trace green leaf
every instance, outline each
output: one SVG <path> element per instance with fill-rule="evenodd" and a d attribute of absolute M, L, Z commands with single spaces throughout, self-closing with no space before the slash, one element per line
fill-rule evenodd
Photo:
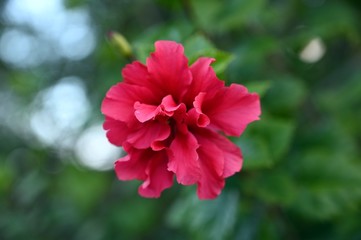
<path fill-rule="evenodd" d="M 306 89 L 305 85 L 303 81 L 297 78 L 290 76 L 280 76 L 276 79 L 272 79 L 271 87 L 264 97 L 263 104 L 263 108 L 276 114 L 284 115 L 288 116 L 296 111 L 304 100 L 306 96 Z"/>
<path fill-rule="evenodd" d="M 195 34 L 186 40 L 184 45 L 185 47 L 185 52 L 189 60 L 190 65 L 191 64 L 196 61 L 200 57 L 210 57 L 216 60 L 212 65 L 217 76 L 221 76 L 234 58 L 232 54 L 222 51 L 218 49 L 207 39 L 203 36 L 199 34 Z"/>
<path fill-rule="evenodd" d="M 296 193 L 297 189 L 291 174 L 284 169 L 279 168 L 279 169 L 268 172 L 263 171 L 243 180 L 242 184 L 242 188 L 249 194 L 256 197 L 269 204 L 274 204 L 286 206 L 291 204 L 294 200 Z"/>
<path fill-rule="evenodd" d="M 246 84 L 246 86 L 249 92 L 253 93 L 254 92 L 258 93 L 258 94 L 260 97 L 264 96 L 264 95 L 270 87 L 271 84 L 270 81 L 253 81 L 255 82 L 250 82 Z"/>
<path fill-rule="evenodd" d="M 125 239 L 139 239 L 141 235 L 150 230 L 154 225 L 159 215 L 156 203 L 158 202 L 149 200 L 149 199 L 136 198 L 126 201 L 122 201 L 122 203 L 117 205 L 113 207 L 113 211 L 109 218 L 110 222 L 114 227 L 122 230 L 123 235 Z"/>
<path fill-rule="evenodd" d="M 275 65 L 271 65 L 269 60 L 274 58 L 280 54 L 281 45 L 279 40 L 272 36 L 266 35 L 257 35 L 255 36 L 249 37 L 241 41 L 233 51 L 236 57 L 232 63 L 229 68 L 229 74 L 232 81 L 235 82 L 242 83 L 251 79 L 269 79 L 270 77 L 269 71 L 273 73 Z"/>
<path fill-rule="evenodd" d="M 357 142 L 344 131 L 334 119 L 327 119 L 317 124 L 309 125 L 302 133 L 298 135 L 298 149 L 295 149 L 295 154 L 291 155 L 287 167 L 294 177 L 298 187 L 297 195 L 290 209 L 304 217 L 315 219 L 330 219 L 343 214 L 346 211 L 354 211 L 358 208 L 361 197 L 361 181 L 359 155 Z"/>
<path fill-rule="evenodd" d="M 219 22 L 220 27 L 227 29 L 231 29 L 238 28 L 242 26 L 246 26 L 249 24 L 257 24 L 260 20 L 261 14 L 262 16 L 262 11 L 266 4 L 265 0 L 241 1 L 236 0 L 232 0 L 230 3 L 225 6 L 225 11 L 229 12 L 227 14 L 219 13 L 225 17 L 221 18 Z"/>
<path fill-rule="evenodd" d="M 196 1 L 191 1 L 192 9 L 194 13 L 195 19 L 202 29 L 209 31 L 223 32 L 227 30 L 238 29 L 252 23 L 256 23 L 259 19 L 261 15 L 261 11 L 265 6 L 266 0 L 243 1 L 231 0 L 226 1 L 212 0 L 198 0 Z"/>
<path fill-rule="evenodd" d="M 212 65 L 215 71 L 218 76 L 222 76 L 222 75 L 233 59 L 233 55 L 229 53 L 222 51 L 218 49 L 207 39 L 203 36 L 199 34 L 195 34 L 187 38 L 184 42 L 185 54 L 189 61 L 189 66 L 193 63 L 200 57 L 206 57 L 215 58 L 216 60 Z M 133 46 L 135 50 L 137 58 L 138 59 L 144 63 L 146 59 L 154 50 L 154 42 L 160 39 L 167 39 L 176 41 L 182 43 L 183 35 L 176 29 L 165 27 L 159 27 L 160 29 L 156 28 L 156 30 L 153 36 L 134 43 Z"/>
<path fill-rule="evenodd" d="M 71 8 L 69 9 L 79 7 L 83 5 L 88 1 L 84 0 L 65 0 L 64 2 L 64 6 L 65 4 L 66 8 Z"/>
<path fill-rule="evenodd" d="M 194 59 L 194 60 L 199 57 L 200 53 L 201 53 L 208 49 L 213 49 L 214 47 L 214 45 L 206 38 L 203 35 L 199 34 L 195 34 L 186 39 L 186 40 L 184 44 L 185 48 L 185 52 L 186 54 L 190 59 Z"/>
<path fill-rule="evenodd" d="M 44 176 L 40 174 L 40 171 L 32 171 L 27 174 L 23 176 L 22 176 L 21 180 L 16 187 L 15 191 L 16 197 L 19 201 L 19 202 L 25 206 L 27 205 L 31 205 L 36 202 L 35 201 L 45 190 L 50 183 L 48 182 Z"/>
<path fill-rule="evenodd" d="M 154 46 L 154 42 L 152 41 L 145 43 L 134 43 L 133 45 L 136 58 L 138 60 L 141 62 L 145 63 L 147 58 L 148 58 L 151 52 L 154 52 L 155 48 Z"/>
<path fill-rule="evenodd" d="M 162 24 L 156 25 L 145 32 L 142 36 L 142 38 L 139 38 L 135 41 L 131 43 L 131 44 L 134 49 L 135 55 L 138 60 L 144 63 L 149 54 L 154 51 L 154 43 L 158 40 L 170 40 L 175 41 L 181 43 L 190 35 L 193 30 L 193 26 L 186 21 L 174 21 L 176 22 L 171 22 L 167 24 Z"/>
<path fill-rule="evenodd" d="M 239 197 L 237 192 L 228 192 L 224 190 L 220 196 L 217 199 L 209 201 L 202 201 L 198 199 L 194 192 L 174 203 L 168 215 L 168 222 L 171 226 L 179 228 L 185 228 L 193 238 L 191 239 L 225 239 L 232 231 L 236 222 L 237 211 L 238 205 Z"/>
<path fill-rule="evenodd" d="M 289 120 L 277 119 L 266 116 L 261 116 L 261 120 L 250 124 L 244 134 L 239 138 L 233 138 L 234 142 L 242 149 L 244 160 L 244 169 L 250 169 L 269 168 L 284 157 L 288 150 L 294 133 L 294 127 L 295 123 Z"/>
<path fill-rule="evenodd" d="M 314 149 L 306 152 L 296 159 L 297 164 L 294 168 L 293 174 L 295 174 L 298 182 L 298 189 L 296 198 L 292 205 L 291 209 L 296 212 L 309 218 L 324 219 L 330 218 L 343 213 L 343 211 L 350 209 L 356 209 L 361 199 L 361 175 L 359 174 L 360 164 L 351 160 L 346 156 L 337 155 L 328 149 Z"/>
<path fill-rule="evenodd" d="M 311 10 L 310 13 L 312 13 L 309 18 L 306 19 L 306 25 L 311 26 L 311 27 L 308 31 L 315 36 L 320 36 L 326 39 L 333 38 L 339 36 L 346 36 L 352 41 L 360 43 L 360 38 L 357 26 L 358 20 L 354 13 L 355 13 L 351 7 L 343 2 L 331 2 L 323 7 L 323 8 Z M 333 22 L 328 19 L 338 19 L 338 21 Z"/>
<path fill-rule="evenodd" d="M 270 155 L 269 149 L 266 142 L 262 139 L 256 136 L 243 136 L 238 139 L 234 140 L 241 149 L 242 151 L 244 161 L 243 165 L 243 169 L 248 170 L 263 168 L 268 168 L 272 166 L 273 165 L 273 161 Z"/>
<path fill-rule="evenodd" d="M 3 196 L 5 196 L 9 190 L 10 190 L 14 180 L 14 176 L 15 174 L 12 168 L 7 163 L 4 159 L 6 159 L 2 156 L 0 156 L 0 194 Z"/>
<path fill-rule="evenodd" d="M 292 121 L 279 119 L 273 119 L 265 117 L 257 126 L 257 133 L 261 135 L 263 139 L 265 139 L 271 153 L 272 158 L 277 161 L 284 156 L 288 149 L 290 145 L 292 138 L 294 130 L 294 124 Z"/>
<path fill-rule="evenodd" d="M 338 121 L 340 126 L 348 131 L 352 135 L 356 137 L 361 134 L 361 108 L 359 107 L 361 100 L 361 72 L 357 71 L 350 79 L 345 80 L 346 82 L 343 86 L 319 92 L 316 97 L 318 101 L 319 105 L 323 110 L 328 112 Z"/>
<path fill-rule="evenodd" d="M 94 206 L 102 195 L 107 191 L 107 187 L 110 184 L 108 176 L 104 173 L 100 172 L 91 172 L 77 169 L 72 167 L 68 167 L 62 174 L 62 178 L 58 180 L 56 187 L 57 192 L 60 196 L 57 197 L 65 197 L 73 202 L 77 207 L 79 209 L 85 212 Z"/>

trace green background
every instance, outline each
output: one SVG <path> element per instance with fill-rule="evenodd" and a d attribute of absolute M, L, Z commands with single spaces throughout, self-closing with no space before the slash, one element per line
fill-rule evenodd
<path fill-rule="evenodd" d="M 21 60 L 9 62 L 5 55 L 0 62 L 0 239 L 175 239 L 361 239 L 361 3 L 356 0 L 183 0 L 166 1 L 126 0 L 67 0 L 61 3 L 66 11 L 86 11 L 95 44 L 89 53 L 79 57 L 60 57 L 55 54 L 37 63 L 23 64 Z M 121 80 L 120 70 L 129 60 L 120 50 L 118 46 L 107 39 L 107 34 L 111 29 L 123 34 L 132 46 L 134 57 L 143 61 L 153 49 L 154 41 L 163 38 L 183 43 L 191 63 L 201 55 L 218 59 L 213 65 L 219 77 L 228 83 L 239 83 L 260 94 L 262 107 L 261 120 L 250 124 L 242 137 L 232 139 L 244 152 L 244 166 L 242 171 L 229 178 L 221 195 L 214 201 L 199 201 L 194 187 L 174 186 L 164 192 L 160 199 L 143 199 L 136 193 L 140 182 L 119 182 L 112 170 L 102 171 L 85 167 L 78 159 L 71 144 L 65 148 L 61 137 L 48 144 L 34 134 L 31 125 L 32 113 L 39 108 L 35 101 L 62 78 L 70 76 L 79 76 L 81 88 L 89 102 L 87 118 L 76 128 L 66 127 L 61 129 L 75 139 L 94 124 L 101 123 L 100 103 L 109 87 Z M 48 41 L 26 23 L 13 23 L 5 13 L 10 1 L 1 4 L 0 34 L 13 30 L 21 31 L 46 45 Z M 324 51 L 318 58 L 308 62 L 300 58 L 300 54 L 312 39 L 318 39 Z M 12 51 L 12 44 L 6 45 L 3 40 L 1 52 Z M 44 134 L 50 134 L 54 130 L 44 128 Z M 85 36 L 79 44 L 85 44 L 88 40 Z M 47 28 L 52 29 L 55 25 L 50 21 Z M 26 58 L 35 56 L 41 47 Z"/>

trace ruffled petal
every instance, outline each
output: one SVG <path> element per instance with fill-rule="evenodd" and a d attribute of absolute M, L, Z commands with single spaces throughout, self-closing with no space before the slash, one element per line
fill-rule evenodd
<path fill-rule="evenodd" d="M 206 129 L 198 129 L 194 134 L 198 141 L 198 142 L 202 143 L 202 146 L 212 146 L 219 149 L 224 160 L 224 164 L 222 168 L 218 167 L 216 172 L 224 178 L 226 178 L 241 170 L 243 162 L 243 159 L 241 151 L 237 145 L 236 145 L 226 137 L 213 131 Z"/>
<path fill-rule="evenodd" d="M 167 114 L 165 115 L 171 116 L 174 114 L 172 113 L 178 109 L 181 106 L 176 104 L 172 96 L 170 95 L 166 95 L 162 100 L 161 106 L 162 110 Z"/>
<path fill-rule="evenodd" d="M 203 113 L 201 107 L 203 102 L 204 96 L 205 98 L 206 93 L 202 92 L 198 94 L 193 103 L 194 108 L 191 109 L 188 113 L 188 119 L 190 124 L 195 125 L 199 127 L 205 127 L 209 125 L 210 121 L 209 117 Z"/>
<path fill-rule="evenodd" d="M 169 161 L 168 166 L 168 170 L 174 172 L 176 175 L 178 183 L 185 185 L 190 185 L 195 183 L 199 180 L 200 176 L 200 167 L 198 158 L 197 149 L 199 146 L 195 137 L 191 133 L 187 132 L 186 134 L 177 133 L 175 137 L 170 146 L 168 150 Z"/>
<path fill-rule="evenodd" d="M 186 95 L 185 101 L 189 106 L 193 102 L 196 96 L 201 92 L 206 92 L 209 94 L 223 87 L 224 86 L 224 82 L 218 79 L 213 69 L 210 64 L 216 60 L 212 58 L 202 57 L 194 62 L 190 67 L 190 70 L 192 74 L 193 79 L 188 91 Z"/>
<path fill-rule="evenodd" d="M 147 104 L 143 104 L 139 102 L 135 102 L 134 107 L 135 111 L 134 113 L 139 122 L 143 123 L 155 118 L 155 116 L 157 116 L 160 111 L 160 108 L 157 106 Z"/>
<path fill-rule="evenodd" d="M 149 163 L 147 167 L 146 172 L 147 178 L 139 188 L 138 190 L 140 195 L 144 197 L 152 198 L 156 198 L 160 197 L 162 191 L 172 186 L 173 182 L 173 173 L 167 170 L 167 156 L 165 151 L 161 151 L 159 152 L 153 152 L 152 155 L 148 156 L 149 160 Z"/>
<path fill-rule="evenodd" d="M 121 82 L 111 87 L 107 93 L 106 94 L 106 98 L 110 98 L 111 99 L 121 101 L 132 100 L 134 104 L 134 100 L 140 101 L 142 102 L 149 103 L 155 100 L 156 98 L 152 92 L 148 89 L 146 87 L 138 86 L 133 85 Z"/>
<path fill-rule="evenodd" d="M 256 120 L 258 120 L 261 113 L 259 96 L 256 94 L 249 93 L 245 87 L 237 84 L 233 84 L 229 87 L 225 87 L 221 89 L 213 97 L 207 95 L 202 104 L 202 111 L 210 118 L 211 126 L 222 131 L 228 135 L 237 136 L 241 135 L 248 124 Z"/>
<path fill-rule="evenodd" d="M 138 61 L 134 61 L 133 63 L 129 64 L 126 65 L 122 70 L 123 82 L 128 84 L 132 84 L 141 86 L 145 86 L 148 80 L 148 73 L 147 68 L 145 65 Z"/>
<path fill-rule="evenodd" d="M 207 115 L 204 114 L 199 112 L 194 108 L 193 108 L 188 112 L 187 117 L 187 124 L 192 125 L 194 125 L 198 127 L 205 127 L 209 125 L 210 121 L 210 120 Z"/>
<path fill-rule="evenodd" d="M 233 175 L 241 170 L 243 163 L 243 157 L 240 148 L 232 142 L 227 138 L 221 135 L 214 133 L 213 138 L 212 136 L 213 141 L 217 146 L 217 147 L 223 151 L 223 155 L 225 160 L 224 163 L 223 177 L 226 178 Z"/>
<path fill-rule="evenodd" d="M 125 157 L 118 159 L 115 163 L 115 171 L 117 176 L 119 180 L 132 180 L 136 179 L 141 180 L 146 180 L 147 176 L 146 173 L 146 169 L 149 161 L 149 157 L 152 153 L 152 151 L 147 150 L 143 150 L 131 149 Z"/>
<path fill-rule="evenodd" d="M 122 146 L 124 142 L 128 136 L 129 132 L 129 129 L 126 123 L 119 121 L 113 119 L 108 117 L 105 117 L 105 121 L 103 125 L 104 130 L 108 130 L 107 131 L 106 135 L 110 143 L 111 143 L 117 146 Z"/>
<path fill-rule="evenodd" d="M 145 149 L 151 147 L 154 142 L 156 142 L 164 140 L 169 137 L 170 133 L 171 132 L 170 127 L 167 123 L 163 122 L 155 121 L 151 121 L 141 125 L 138 129 L 131 133 L 127 138 L 127 142 L 131 144 L 134 147 L 140 149 Z"/>
<path fill-rule="evenodd" d="M 223 174 L 224 168 L 224 164 L 225 160 L 223 154 L 224 154 L 223 150 L 218 147 L 216 141 L 215 143 L 215 139 L 218 137 L 216 133 L 214 135 L 211 130 L 205 129 L 197 129 L 197 130 L 194 134 L 200 146 L 199 150 L 198 148 L 198 153 L 202 151 L 203 151 L 203 153 L 201 157 L 206 164 L 207 160 L 207 157 L 213 156 L 214 160 L 212 164 L 212 166 L 218 176 L 222 176 Z"/>
<path fill-rule="evenodd" d="M 182 45 L 175 42 L 169 41 L 157 41 L 155 44 L 155 52 L 151 54 L 147 61 L 147 65 L 150 76 L 150 80 L 152 84 L 151 88 L 158 92 L 160 89 L 164 96 L 169 94 L 173 96 L 176 101 L 180 101 L 183 95 L 184 95 L 192 81 L 192 76 L 189 70 L 188 65 L 188 61 L 184 54 L 184 50 Z"/>
<path fill-rule="evenodd" d="M 150 103 L 154 102 L 155 97 L 150 91 L 149 89 L 143 87 L 122 83 L 120 83 L 110 88 L 110 89 L 107 93 L 102 103 L 101 110 L 103 114 L 116 120 L 127 122 L 131 121 L 134 117 L 134 102 L 138 101 L 146 103 Z"/>
<path fill-rule="evenodd" d="M 222 175 L 224 162 L 222 151 L 213 143 L 208 142 L 205 144 L 201 144 L 198 150 L 200 166 L 201 170 L 201 177 L 197 184 L 197 194 L 200 199 L 213 199 L 217 197 L 221 192 L 225 184 L 225 181 Z"/>
<path fill-rule="evenodd" d="M 183 107 L 185 107 L 184 104 L 179 104 L 177 105 L 174 101 L 171 95 L 166 95 L 162 100 L 161 104 L 158 106 L 146 104 L 143 104 L 139 102 L 134 103 L 135 114 L 136 118 L 141 122 L 143 123 L 152 119 L 154 120 L 158 115 L 171 117 L 177 110 Z"/>

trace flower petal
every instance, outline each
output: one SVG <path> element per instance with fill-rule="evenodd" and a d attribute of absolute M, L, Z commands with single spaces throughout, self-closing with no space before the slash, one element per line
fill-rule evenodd
<path fill-rule="evenodd" d="M 157 96 L 157 100 L 160 100 L 164 94 L 162 90 L 158 88 L 154 88 L 154 84 L 150 81 L 150 77 L 148 71 L 147 66 L 138 61 L 135 61 L 130 64 L 128 64 L 124 67 L 122 71 L 123 81 L 124 83 L 136 85 L 144 87 L 151 89 L 155 96 Z"/>
<path fill-rule="evenodd" d="M 190 67 L 190 70 L 192 74 L 193 78 L 192 82 L 186 95 L 185 100 L 188 106 L 193 102 L 196 96 L 201 92 L 207 92 L 208 94 L 223 87 L 224 86 L 224 82 L 218 79 L 213 69 L 210 64 L 216 60 L 212 58 L 202 57 L 194 62 Z"/>
<path fill-rule="evenodd" d="M 242 154 L 240 148 L 228 139 L 227 138 L 220 135 L 218 135 L 218 138 L 214 137 L 213 140 L 216 145 L 223 151 L 223 155 L 225 160 L 224 165 L 223 177 L 226 178 L 233 175 L 241 170 L 243 163 L 243 159 Z"/>
<path fill-rule="evenodd" d="M 207 95 L 203 102 L 202 111 L 210 118 L 211 126 L 216 129 L 224 131 L 228 135 L 235 136 L 239 136 L 244 130 L 249 123 L 259 119 L 259 116 L 261 112 L 259 96 L 256 94 L 249 93 L 245 87 L 238 84 L 231 84 L 231 86 L 220 89 L 215 96 L 209 96 Z"/>
<path fill-rule="evenodd" d="M 164 140 L 169 137 L 170 133 L 171 132 L 170 127 L 167 123 L 163 122 L 155 121 L 150 121 L 143 124 L 141 124 L 139 128 L 133 132 L 128 136 L 127 141 L 129 143 L 134 147 L 140 149 L 145 149 L 151 147 L 151 145 L 155 142 L 161 141 Z"/>
<path fill-rule="evenodd" d="M 201 177 L 197 184 L 197 194 L 200 199 L 213 199 L 219 195 L 225 184 L 225 181 L 222 175 L 219 174 L 219 172 L 223 172 L 223 167 L 224 161 L 223 157 L 222 152 L 215 144 L 208 142 L 205 144 L 201 144 L 198 150 L 200 166 L 201 170 Z"/>
<path fill-rule="evenodd" d="M 172 113 L 178 109 L 181 106 L 176 104 L 172 96 L 170 95 L 166 95 L 162 100 L 161 104 L 162 110 L 166 112 L 166 115 L 171 116 L 174 114 Z"/>
<path fill-rule="evenodd" d="M 143 123 L 155 118 L 158 114 L 160 112 L 160 108 L 156 106 L 147 104 L 143 104 L 139 102 L 135 102 L 134 107 L 135 111 L 134 113 L 139 122 Z"/>
<path fill-rule="evenodd" d="M 206 129 L 197 129 L 196 133 L 194 133 L 198 141 L 198 142 L 202 143 L 202 146 L 206 145 L 210 145 L 214 144 L 216 148 L 222 151 L 222 155 L 224 160 L 224 165 L 221 172 L 217 172 L 225 178 L 226 178 L 241 170 L 243 162 L 243 159 L 241 151 L 237 145 L 236 145 L 226 137 L 213 131 Z"/>
<path fill-rule="evenodd" d="M 190 185 L 195 183 L 199 180 L 200 176 L 200 167 L 198 158 L 197 149 L 199 146 L 195 137 L 191 133 L 187 132 L 186 134 L 178 133 L 175 137 L 170 146 L 168 150 L 169 161 L 168 166 L 168 170 L 174 172 L 176 175 L 178 183 L 185 185 Z"/>
<path fill-rule="evenodd" d="M 205 127 L 209 125 L 210 121 L 210 120 L 207 115 L 206 115 L 202 112 L 201 107 L 203 102 L 204 96 L 205 98 L 206 93 L 202 92 L 198 94 L 193 103 L 194 108 L 193 108 L 188 112 L 189 122 L 191 124 L 195 125 L 199 127 Z"/>
<path fill-rule="evenodd" d="M 122 70 L 123 82 L 128 84 L 132 84 L 142 86 L 147 85 L 144 83 L 147 83 L 148 73 L 147 68 L 145 65 L 138 61 L 134 61 L 133 63 L 129 64 L 126 65 Z"/>
<path fill-rule="evenodd" d="M 173 173 L 167 170 L 167 156 L 165 151 L 161 151 L 159 152 L 153 152 L 152 155 L 148 156 L 149 160 L 149 163 L 146 170 L 147 178 L 139 188 L 138 190 L 140 195 L 144 197 L 152 198 L 156 198 L 160 197 L 162 191 L 167 188 L 171 187 L 173 183 Z"/>
<path fill-rule="evenodd" d="M 131 149 L 125 157 L 118 159 L 115 163 L 115 171 L 118 178 L 118 179 L 123 180 L 132 180 L 136 179 L 140 180 L 144 180 L 147 178 L 146 171 L 147 166 L 149 161 L 149 155 L 153 152 L 148 150 L 143 150 Z"/>
<path fill-rule="evenodd" d="M 193 108 L 188 112 L 187 116 L 188 116 L 187 120 L 187 124 L 192 125 L 194 125 L 200 127 L 204 127 L 208 126 L 210 122 L 209 117 L 202 113 L 200 113 L 194 108 Z"/>
<path fill-rule="evenodd" d="M 146 88 L 138 86 L 122 83 L 120 83 L 110 88 L 110 89 L 107 93 L 102 103 L 101 110 L 103 114 L 116 120 L 127 122 L 131 121 L 134 117 L 134 102 L 138 101 L 146 103 L 151 103 L 155 101 L 154 95 Z"/>
<path fill-rule="evenodd" d="M 113 119 L 108 117 L 105 117 L 105 121 L 103 125 L 104 130 L 108 130 L 106 134 L 107 138 L 108 138 L 109 142 L 117 146 L 122 146 L 124 141 L 125 141 L 129 133 L 129 129 L 126 123 L 119 121 Z"/>
<path fill-rule="evenodd" d="M 137 102 L 134 104 L 135 114 L 136 118 L 141 122 L 143 123 L 152 119 L 154 120 L 158 115 L 171 117 L 172 115 L 173 117 L 174 112 L 180 109 L 183 111 L 182 107 L 186 108 L 185 107 L 182 103 L 177 105 L 174 101 L 171 95 L 168 95 L 163 98 L 161 103 L 159 106 L 144 104 Z"/>
<path fill-rule="evenodd" d="M 169 94 L 173 96 L 176 101 L 180 101 L 181 98 L 185 93 L 192 80 L 192 77 L 188 67 L 188 61 L 184 54 L 184 50 L 182 45 L 172 41 L 157 41 L 155 44 L 155 52 L 151 54 L 147 61 L 147 65 L 150 76 L 150 80 L 152 83 L 152 88 L 156 91 L 162 90 L 163 96 L 165 96 Z"/>

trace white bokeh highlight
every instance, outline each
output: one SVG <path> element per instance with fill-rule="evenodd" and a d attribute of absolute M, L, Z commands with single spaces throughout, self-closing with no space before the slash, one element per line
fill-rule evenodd
<path fill-rule="evenodd" d="M 91 25 L 90 17 L 86 8 L 65 9 L 62 0 L 9 0 L 5 6 L 2 15 L 4 19 L 4 23 L 10 26 L 1 36 L 0 43 L 0 56 L 2 60 L 18 68 L 25 68 L 39 65 L 45 61 L 55 60 L 60 58 L 64 58 L 77 61 L 85 58 L 92 53 L 96 45 L 96 41 L 94 31 Z M 25 32 L 21 29 L 28 29 L 29 31 Z"/>
<path fill-rule="evenodd" d="M 85 130 L 79 138 L 76 144 L 75 148 L 75 152 L 81 164 L 89 168 L 99 170 L 108 170 L 114 168 L 114 162 L 119 158 L 122 153 L 121 148 L 111 145 L 108 141 L 106 137 L 105 132 L 102 127 L 102 124 L 97 124 Z"/>
<path fill-rule="evenodd" d="M 301 54 L 299 56 L 301 60 L 307 63 L 314 63 L 320 60 L 324 55 L 326 51 L 326 48 L 324 43 L 321 38 L 317 37 L 310 40 L 300 53 Z"/>
<path fill-rule="evenodd" d="M 75 140 L 75 134 L 77 133 L 88 118 L 90 110 L 90 104 L 87 98 L 82 81 L 76 77 L 67 77 L 60 80 L 58 84 L 42 91 L 38 94 L 33 103 L 33 111 L 30 117 L 30 125 L 33 132 L 36 136 L 43 144 L 59 147 L 71 147 Z"/>

